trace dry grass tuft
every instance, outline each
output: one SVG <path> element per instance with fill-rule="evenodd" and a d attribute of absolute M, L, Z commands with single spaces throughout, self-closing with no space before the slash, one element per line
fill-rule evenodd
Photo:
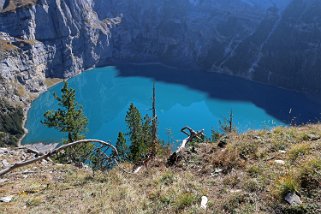
<path fill-rule="evenodd" d="M 308 143 L 302 143 L 298 144 L 292 145 L 289 151 L 289 155 L 288 156 L 291 161 L 296 161 L 298 158 L 303 156 L 309 153 L 310 149 L 310 144 Z"/>
<path fill-rule="evenodd" d="M 316 190 L 321 188 L 321 157 L 319 156 L 320 157 L 315 157 L 311 158 L 303 163 L 299 171 L 299 175 L 298 177 L 301 187 L 310 191 Z"/>
<path fill-rule="evenodd" d="M 46 78 L 45 80 L 45 84 L 48 88 L 49 87 L 53 86 L 61 82 L 63 80 L 59 78 Z"/>
<path fill-rule="evenodd" d="M 299 188 L 300 188 L 299 184 L 297 181 L 297 180 L 293 174 L 289 174 L 278 178 L 275 182 L 275 185 L 274 185 L 276 189 L 273 190 L 276 197 L 277 198 L 282 201 L 287 194 L 290 193 L 294 193 L 299 192 Z"/>
<path fill-rule="evenodd" d="M 1 40 L 0 38 L 0 51 L 5 52 L 10 52 L 18 49 L 17 47 L 10 43 L 10 41 L 5 40 Z"/>

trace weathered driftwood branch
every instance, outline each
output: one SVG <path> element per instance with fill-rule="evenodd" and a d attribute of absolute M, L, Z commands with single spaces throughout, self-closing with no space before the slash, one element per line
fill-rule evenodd
<path fill-rule="evenodd" d="M 171 154 L 167 161 L 167 165 L 170 166 L 174 165 L 178 160 L 179 158 L 179 153 L 181 153 L 185 148 L 187 144 L 195 139 L 195 138 L 200 139 L 201 139 L 202 136 L 204 136 L 204 130 L 196 131 L 195 131 L 191 128 L 187 126 L 181 129 L 181 132 L 187 135 L 188 137 L 183 140 L 181 144 L 176 151 Z M 187 132 L 188 130 L 189 132 L 189 133 Z"/>
<path fill-rule="evenodd" d="M 59 147 L 47 152 L 47 153 L 42 155 L 26 161 L 18 162 L 0 171 L 0 176 L 2 176 L 14 170 L 15 169 L 34 163 L 38 161 L 40 161 L 56 154 L 65 149 L 73 146 L 77 144 L 88 143 L 98 143 L 108 147 L 112 148 L 112 149 L 118 157 L 118 152 L 116 148 L 111 144 L 101 140 L 93 139 L 83 139 L 85 140 L 80 140 L 67 144 L 65 144 Z"/>
<path fill-rule="evenodd" d="M 185 150 L 186 145 L 189 141 L 190 139 L 190 137 L 188 137 L 184 139 L 181 144 L 175 152 L 178 153 L 180 153 L 184 148 Z"/>
<path fill-rule="evenodd" d="M 176 151 L 176 153 L 178 153 L 182 151 L 186 146 L 186 144 L 190 142 L 196 138 L 200 140 L 201 140 L 201 136 L 205 135 L 204 134 L 204 130 L 199 131 L 195 131 L 191 128 L 187 126 L 183 128 L 182 127 L 181 132 L 187 135 L 188 137 L 183 140 L 181 145 L 180 146 Z M 189 132 L 188 134 L 186 131 L 187 129 Z"/>
<path fill-rule="evenodd" d="M 36 154 L 38 156 L 43 155 L 50 151 L 54 150 L 59 145 L 58 143 L 46 144 L 40 143 L 36 143 L 38 144 L 28 144 L 18 148 L 27 150 L 27 152 Z"/>

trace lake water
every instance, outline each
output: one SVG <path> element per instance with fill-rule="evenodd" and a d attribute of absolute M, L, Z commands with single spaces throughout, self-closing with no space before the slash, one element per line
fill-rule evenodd
<path fill-rule="evenodd" d="M 209 138 L 212 129 L 219 130 L 219 120 L 223 120 L 228 117 L 229 111 L 233 110 L 235 124 L 241 133 L 250 129 L 269 129 L 275 126 L 288 124 L 292 121 L 300 123 L 319 120 L 321 107 L 319 103 L 313 101 L 301 94 L 240 79 L 223 75 L 198 71 L 194 72 L 167 68 L 159 65 L 122 65 L 93 69 L 68 80 L 69 85 L 76 90 L 78 102 L 83 106 L 85 113 L 89 120 L 87 138 L 96 138 L 115 142 L 119 131 L 126 132 L 125 116 L 131 102 L 135 104 L 143 114 L 151 114 L 152 90 L 153 81 L 156 81 L 157 111 L 159 122 L 159 137 L 167 142 L 175 142 L 185 137 L 179 132 L 181 128 L 187 125 L 196 130 L 204 129 Z M 34 101 L 28 115 L 26 127 L 29 131 L 28 135 L 23 139 L 23 143 L 48 142 L 59 142 L 64 136 L 54 129 L 45 128 L 40 122 L 43 118 L 43 114 L 48 110 L 57 108 L 56 102 L 53 97 L 53 92 L 59 93 L 63 83 L 60 83 L 51 88 Z"/>

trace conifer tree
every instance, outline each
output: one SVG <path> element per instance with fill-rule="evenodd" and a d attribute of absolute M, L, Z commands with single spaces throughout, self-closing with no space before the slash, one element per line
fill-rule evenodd
<path fill-rule="evenodd" d="M 128 133 L 131 142 L 130 149 L 130 159 L 134 162 L 138 161 L 141 157 L 143 151 L 142 150 L 143 143 L 142 141 L 142 137 L 143 131 L 141 115 L 139 111 L 134 105 L 135 104 L 131 103 L 128 112 L 127 112 L 125 120 L 127 124 L 129 132 Z"/>
<path fill-rule="evenodd" d="M 41 122 L 48 127 L 57 129 L 61 132 L 66 132 L 68 138 L 64 143 L 69 143 L 84 138 L 83 132 L 85 132 L 88 122 L 86 117 L 83 112 L 83 110 L 76 101 L 76 93 L 74 89 L 68 87 L 68 83 L 65 81 L 63 86 L 61 90 L 61 98 L 55 92 L 54 96 L 57 101 L 59 106 L 58 110 L 54 111 L 53 110 L 47 111 L 44 115 L 45 119 Z M 92 151 L 93 147 L 91 144 L 81 144 L 65 151 L 64 155 L 61 155 L 59 159 L 62 161 L 82 162 L 85 155 Z"/>
<path fill-rule="evenodd" d="M 126 161 L 128 158 L 128 146 L 127 146 L 125 137 L 123 133 L 121 132 L 119 132 L 118 137 L 116 143 L 116 148 L 118 152 L 118 156 L 120 161 Z"/>

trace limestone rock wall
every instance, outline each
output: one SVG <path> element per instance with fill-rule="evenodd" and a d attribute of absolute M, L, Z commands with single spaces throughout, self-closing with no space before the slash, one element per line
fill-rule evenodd
<path fill-rule="evenodd" d="M 22 87 L 28 95 L 35 93 L 34 97 L 40 92 L 47 89 L 44 83 L 45 77 L 52 77 L 67 78 L 75 75 L 82 71 L 98 64 L 107 57 L 111 56 L 111 50 L 109 49 L 110 27 L 120 21 L 116 20 L 99 20 L 96 14 L 92 9 L 91 2 L 86 0 L 38 0 L 36 4 L 27 6 L 22 8 L 18 8 L 14 11 L 0 13 L 0 47 L 1 51 L 0 60 L 0 78 L 8 84 L 2 85 L 0 93 L 6 93 L 12 95 L 11 99 L 15 101 L 20 98 L 14 98 L 15 93 L 11 93 L 17 88 Z M 19 85 L 12 84 L 13 82 Z"/>

